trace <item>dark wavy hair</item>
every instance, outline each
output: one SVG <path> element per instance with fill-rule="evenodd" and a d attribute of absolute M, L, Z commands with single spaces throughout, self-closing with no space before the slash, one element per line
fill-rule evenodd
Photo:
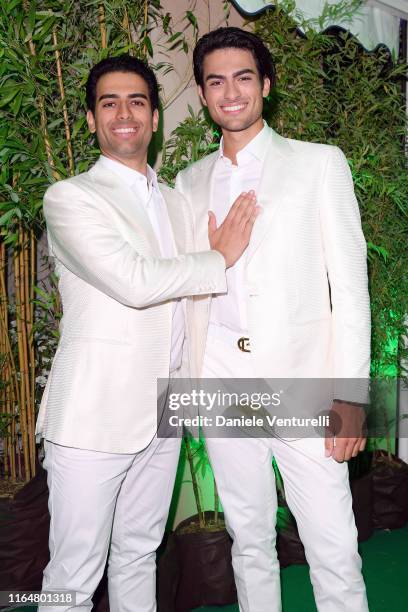
<path fill-rule="evenodd" d="M 234 48 L 247 50 L 251 52 L 254 58 L 261 81 L 261 83 L 266 76 L 270 81 L 272 87 L 275 83 L 275 68 L 273 59 L 269 50 L 260 38 L 251 32 L 235 27 L 221 27 L 211 31 L 198 40 L 193 53 L 194 76 L 197 84 L 203 87 L 203 65 L 205 57 L 212 52 L 217 50 L 229 48 Z"/>
<path fill-rule="evenodd" d="M 127 54 L 123 54 L 118 56 L 105 58 L 95 65 L 90 71 L 86 85 L 86 101 L 88 110 L 91 110 L 93 114 L 95 113 L 96 99 L 96 89 L 98 80 L 106 74 L 114 72 L 134 73 L 143 78 L 148 87 L 150 101 L 152 112 L 159 107 L 159 92 L 156 77 L 152 69 L 143 61 Z"/>

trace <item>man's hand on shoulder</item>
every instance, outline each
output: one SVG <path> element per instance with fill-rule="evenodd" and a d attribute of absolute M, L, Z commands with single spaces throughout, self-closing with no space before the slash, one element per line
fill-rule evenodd
<path fill-rule="evenodd" d="M 255 220 L 260 211 L 260 207 L 256 205 L 256 197 L 254 191 L 242 193 L 235 201 L 231 207 L 229 212 L 222 224 L 218 228 L 214 213 L 209 211 L 208 233 L 211 249 L 220 252 L 224 257 L 226 264 L 226 268 L 233 266 L 240 257 L 248 245 Z"/>

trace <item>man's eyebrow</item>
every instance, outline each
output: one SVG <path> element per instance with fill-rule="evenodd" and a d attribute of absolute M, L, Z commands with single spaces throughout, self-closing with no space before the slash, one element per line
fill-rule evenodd
<path fill-rule="evenodd" d="M 98 98 L 98 102 L 99 101 L 106 99 L 117 99 L 121 97 L 117 94 L 112 94 L 108 93 L 102 95 Z M 142 98 L 148 101 L 148 97 L 144 94 L 142 93 L 132 93 L 127 96 L 127 98 L 132 98 L 130 99 L 137 98 Z"/>
<path fill-rule="evenodd" d="M 250 68 L 245 68 L 233 73 L 233 78 L 235 78 L 242 75 L 247 73 L 256 74 L 256 71 Z M 205 81 L 207 81 L 211 79 L 224 79 L 225 75 L 210 73 L 210 74 L 206 76 Z"/>

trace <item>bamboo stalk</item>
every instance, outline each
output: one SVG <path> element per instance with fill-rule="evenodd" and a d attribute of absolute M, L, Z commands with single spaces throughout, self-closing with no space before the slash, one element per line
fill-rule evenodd
<path fill-rule="evenodd" d="M 17 460 L 18 478 L 20 480 L 22 480 L 22 469 L 21 452 L 19 444 L 17 442 L 16 447 Z"/>
<path fill-rule="evenodd" d="M 20 412 L 19 416 L 20 432 L 22 441 L 25 476 L 25 480 L 28 482 L 31 473 L 30 464 L 30 457 L 28 435 L 27 413 L 26 406 L 26 395 L 25 374 L 23 330 L 21 295 L 21 281 L 20 258 L 19 249 L 14 252 L 14 269 L 15 291 L 16 313 L 18 349 L 20 376 L 20 400 L 19 404 Z M 21 234 L 22 230 L 19 226 L 19 244 L 21 241 Z"/>
<path fill-rule="evenodd" d="M 30 268 L 31 272 L 30 287 L 30 305 L 31 311 L 30 315 L 32 323 L 34 320 L 34 304 L 35 292 L 34 288 L 36 283 L 37 254 L 37 253 L 35 232 L 32 228 L 30 231 L 30 247 L 31 245 L 30 254 Z"/>
<path fill-rule="evenodd" d="M 14 408 L 15 404 L 13 386 L 9 386 L 9 394 L 8 398 L 10 403 L 9 406 L 11 408 L 13 415 L 11 422 L 10 450 L 10 462 L 11 480 L 15 481 L 17 476 L 16 471 L 16 460 L 15 451 L 17 443 L 16 431 L 14 413 Z"/>
<path fill-rule="evenodd" d="M 147 27 L 148 19 L 148 10 L 149 0 L 144 0 L 144 24 L 145 28 Z"/>
<path fill-rule="evenodd" d="M 147 34 L 148 16 L 148 10 L 149 0 L 144 0 L 144 35 L 146 38 Z M 144 47 L 144 54 L 147 59 L 148 52 L 147 45 L 145 42 Z"/>
<path fill-rule="evenodd" d="M 55 26 L 53 29 L 53 43 L 55 48 L 55 52 L 58 82 L 62 106 L 65 132 L 69 170 L 70 175 L 73 176 L 75 172 L 72 145 L 71 134 L 67 107 L 62 72 L 62 66 L 60 54 L 58 47 L 57 31 Z"/>
<path fill-rule="evenodd" d="M 37 103 L 40 115 L 40 123 L 41 129 L 43 136 L 46 154 L 48 163 L 51 169 L 53 177 L 57 180 L 60 178 L 59 174 L 56 170 L 52 154 L 52 150 L 48 132 L 47 123 L 47 117 L 46 115 L 44 99 L 42 95 L 38 93 L 37 99 Z M 34 58 L 36 55 L 36 48 L 31 36 L 30 36 L 28 40 L 28 46 L 31 54 Z M 23 7 L 26 13 L 30 12 L 29 11 L 29 4 L 27 0 L 23 0 Z"/>
<path fill-rule="evenodd" d="M 103 3 L 100 3 L 98 9 L 98 20 L 100 29 L 101 39 L 101 45 L 102 49 L 106 49 L 107 47 L 107 40 L 106 21 L 104 5 Z"/>
<path fill-rule="evenodd" d="M 31 471 L 31 475 L 35 476 L 35 440 L 34 436 L 35 420 L 34 407 L 32 403 L 31 374 L 30 360 L 32 339 L 30 315 L 31 314 L 29 284 L 30 279 L 29 260 L 29 245 L 28 236 L 26 230 L 22 229 L 21 236 L 20 261 L 20 269 L 23 282 L 21 284 L 21 312 L 23 317 L 22 324 L 23 337 L 24 379 L 26 394 L 26 403 L 27 417 L 28 437 Z"/>
<path fill-rule="evenodd" d="M 3 454 L 4 476 L 4 480 L 10 480 L 10 468 L 9 459 L 11 455 L 10 450 L 10 441 L 6 430 L 3 440 Z M 3 406 L 2 413 L 7 416 L 6 399 L 6 389 L 4 386 L 4 402 Z M 9 429 L 9 426 L 6 427 Z"/>
<path fill-rule="evenodd" d="M 5 477 L 13 482 L 16 480 L 15 449 L 16 442 L 15 429 L 15 418 L 13 396 L 13 379 L 7 345 L 9 340 L 8 329 L 8 301 L 6 280 L 7 268 L 7 252 L 4 242 L 1 245 L 1 312 L 1 321 L 4 321 L 4 326 L 0 324 L 1 344 L 1 349 L 4 360 L 3 364 L 2 373 L 4 384 L 3 396 L 4 400 L 4 412 L 9 420 L 8 429 L 4 442 Z"/>
<path fill-rule="evenodd" d="M 17 399 L 17 402 L 20 403 L 19 390 L 19 384 L 17 374 L 17 369 L 12 348 L 9 337 L 8 332 L 8 317 L 3 317 L 3 314 L 0 310 L 0 324 L 2 331 L 2 336 L 5 341 L 7 350 L 7 354 L 12 374 L 12 377 L 14 381 Z M 6 292 L 5 278 L 0 274 L 1 291 L 4 296 Z"/>
<path fill-rule="evenodd" d="M 3 386 L 1 395 L 2 397 L 0 412 L 8 419 L 9 414 L 7 396 L 8 386 L 6 348 L 6 340 L 3 333 L 0 334 L 0 351 L 2 360 L 1 371 Z M 9 475 L 10 468 L 9 464 L 10 442 L 6 432 L 3 439 L 4 469 L 4 476 L 6 480 L 9 479 L 10 473 Z M 6 251 L 4 242 L 0 242 L 0 273 L 3 277 L 5 273 L 6 263 Z M 2 292 L 0 295 L 0 308 L 3 318 L 5 312 L 7 309 L 7 294 Z"/>
<path fill-rule="evenodd" d="M 31 394 L 31 404 L 33 408 L 33 416 L 35 409 L 35 385 L 36 371 L 35 352 L 33 332 L 34 318 L 34 302 L 35 294 L 34 289 L 36 281 L 36 259 L 37 255 L 36 240 L 34 230 L 30 229 L 30 243 L 29 247 L 30 253 L 30 262 L 29 266 L 30 272 L 30 280 L 28 300 L 29 304 L 29 320 L 30 356 L 30 372 Z"/>
<path fill-rule="evenodd" d="M 26 482 L 34 475 L 36 462 L 35 457 L 34 422 L 34 407 L 31 401 L 29 359 L 30 329 L 31 313 L 29 279 L 29 250 L 28 235 L 21 223 L 18 227 L 18 243 L 14 250 L 13 256 L 14 264 L 15 296 L 18 353 L 20 378 L 17 387 L 19 391 L 19 422 L 22 439 L 25 471 Z M 17 185 L 18 178 L 16 174 L 13 178 L 13 187 Z"/>
<path fill-rule="evenodd" d="M 124 14 L 123 27 L 126 31 L 128 37 L 129 49 L 129 54 L 133 56 L 133 50 L 132 45 L 133 47 L 133 42 L 131 34 L 130 23 L 128 14 L 127 7 L 125 7 Z"/>
<path fill-rule="evenodd" d="M 0 343 L 0 350 L 2 357 L 1 372 L 2 384 L 1 395 L 0 416 L 4 417 L 3 427 L 4 425 L 3 448 L 3 455 L 4 477 L 7 481 L 9 478 L 9 439 L 8 434 L 9 426 L 8 421 L 9 413 L 8 415 L 7 392 L 7 382 L 6 378 L 7 374 L 7 365 L 5 355 L 5 348 L 3 339 L 1 336 Z"/>
<path fill-rule="evenodd" d="M 7 433 L 4 439 L 4 451 L 5 473 L 5 478 L 14 482 L 16 478 L 15 467 L 15 439 L 14 416 L 14 407 L 11 398 L 11 394 L 12 390 L 10 380 L 10 369 L 6 357 L 3 372 L 3 378 L 5 386 L 4 389 L 4 412 L 9 420 L 9 423 L 7 427 Z"/>
<path fill-rule="evenodd" d="M 219 518 L 219 496 L 216 481 L 214 477 L 214 523 L 217 527 L 218 526 Z"/>
<path fill-rule="evenodd" d="M 198 512 L 199 524 L 200 528 L 205 528 L 205 516 L 203 512 L 200 497 L 198 484 L 194 468 L 194 463 L 190 443 L 187 437 L 183 440 L 185 440 L 186 451 L 191 473 L 193 490 Z"/>

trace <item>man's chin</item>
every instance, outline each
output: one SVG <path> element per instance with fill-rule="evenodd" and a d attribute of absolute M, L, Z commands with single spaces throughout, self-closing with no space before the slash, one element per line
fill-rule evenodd
<path fill-rule="evenodd" d="M 219 127 L 223 130 L 231 132 L 239 132 L 244 131 L 250 128 L 255 122 L 250 120 L 245 120 L 237 118 L 232 118 L 231 118 L 218 123 Z"/>
<path fill-rule="evenodd" d="M 113 148 L 111 152 L 114 157 L 121 158 L 131 158 L 135 156 L 140 155 L 140 152 L 142 148 L 141 146 L 135 146 L 135 144 L 130 145 L 130 143 L 129 142 L 129 146 L 125 146 L 117 147 L 113 150 Z"/>

